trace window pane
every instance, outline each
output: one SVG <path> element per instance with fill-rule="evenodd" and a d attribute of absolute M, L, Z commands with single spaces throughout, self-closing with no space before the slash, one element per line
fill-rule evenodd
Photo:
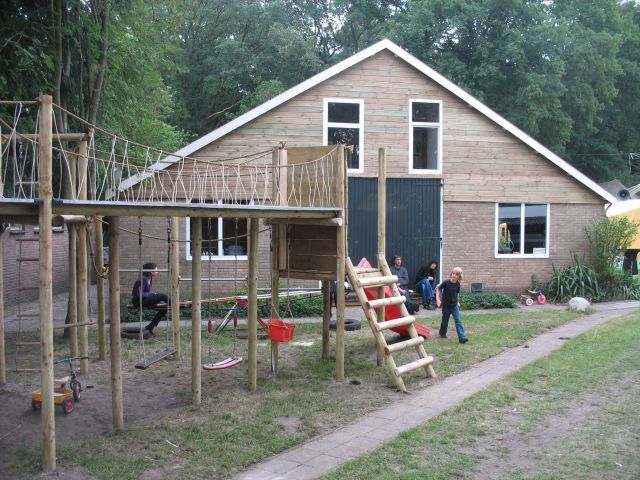
<path fill-rule="evenodd" d="M 355 169 L 359 168 L 359 129 L 355 128 L 336 128 L 328 127 L 328 145 L 337 144 L 345 144 L 353 147 L 353 152 L 347 151 L 347 167 L 351 169 Z"/>
<path fill-rule="evenodd" d="M 547 209 L 546 205 L 525 205 L 525 229 L 524 233 L 525 239 L 525 246 L 524 253 L 546 253 L 546 239 L 547 219 L 546 217 Z"/>
<path fill-rule="evenodd" d="M 412 122 L 420 122 L 439 123 L 439 103 L 432 103 L 412 102 Z"/>
<path fill-rule="evenodd" d="M 328 121 L 335 123 L 359 123 L 359 104 L 355 103 L 344 103 L 328 102 Z"/>
<path fill-rule="evenodd" d="M 231 218 L 223 218 L 223 245 L 224 255 L 229 256 L 238 256 L 247 254 L 247 239 L 248 223 L 246 218 L 241 218 L 237 219 Z"/>
<path fill-rule="evenodd" d="M 429 127 L 413 127 L 413 169 L 437 169 L 438 155 L 438 129 Z"/>
<path fill-rule="evenodd" d="M 218 256 L 218 218 L 202 218 L 202 256 Z"/>
<path fill-rule="evenodd" d="M 498 212 L 498 253 L 507 254 L 514 252 L 520 252 L 521 211 L 521 204 L 500 204 Z"/>

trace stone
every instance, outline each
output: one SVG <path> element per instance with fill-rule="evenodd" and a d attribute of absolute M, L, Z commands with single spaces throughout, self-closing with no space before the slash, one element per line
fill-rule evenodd
<path fill-rule="evenodd" d="M 590 308 L 590 303 L 587 299 L 580 297 L 575 297 L 570 299 L 568 303 L 568 307 L 570 311 L 587 312 Z"/>

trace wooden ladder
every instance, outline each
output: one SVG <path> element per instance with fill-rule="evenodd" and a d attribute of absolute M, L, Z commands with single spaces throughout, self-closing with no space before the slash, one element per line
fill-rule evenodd
<path fill-rule="evenodd" d="M 349 282 L 356 293 L 367 319 L 377 344 L 383 355 L 386 364 L 396 386 L 400 391 L 408 392 L 401 375 L 419 368 L 424 368 L 428 377 L 437 378 L 432 366 L 434 361 L 433 357 L 427 355 L 423 345 L 425 339 L 418 335 L 414 326 L 415 320 L 414 316 L 409 315 L 405 305 L 406 298 L 400 293 L 396 283 L 398 279 L 391 272 L 383 254 L 378 254 L 378 262 L 379 268 L 358 268 L 353 266 L 351 259 L 347 257 L 346 272 Z M 409 334 L 410 339 L 391 344 L 388 344 L 383 331 L 399 326 L 406 326 Z M 401 315 L 401 318 L 379 322 L 376 310 L 391 305 L 397 305 Z M 393 354 L 414 347 L 419 359 L 397 367 Z M 368 300 L 364 288 L 380 287 L 390 286 L 392 297 L 374 300 Z"/>

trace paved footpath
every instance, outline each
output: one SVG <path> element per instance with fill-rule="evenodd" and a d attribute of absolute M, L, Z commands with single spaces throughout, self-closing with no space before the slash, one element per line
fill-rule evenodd
<path fill-rule="evenodd" d="M 347 426 L 311 440 L 262 462 L 235 476 L 233 480 L 298 480 L 315 479 L 332 471 L 342 464 L 373 451 L 398 436 L 401 432 L 424 424 L 433 418 L 513 372 L 561 347 L 565 341 L 613 318 L 621 316 L 640 308 L 640 302 L 615 302 L 595 305 L 596 313 L 556 328 L 530 340 L 524 345 L 507 350 L 456 375 L 447 378 L 427 388 L 394 402 L 388 406 L 372 413 Z M 413 412 L 408 416 L 404 413 L 408 411 Z"/>

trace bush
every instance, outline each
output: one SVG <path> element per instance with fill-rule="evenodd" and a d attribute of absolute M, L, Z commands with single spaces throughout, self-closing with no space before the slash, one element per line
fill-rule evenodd
<path fill-rule="evenodd" d="M 594 301 L 601 300 L 604 296 L 600 288 L 597 276 L 595 270 L 583 264 L 579 257 L 575 254 L 574 259 L 574 264 L 560 270 L 558 270 L 554 267 L 552 276 L 545 288 L 547 295 L 552 302 L 565 302 L 574 297 L 582 297 Z"/>
<path fill-rule="evenodd" d="M 478 293 L 460 293 L 460 309 L 467 310 L 501 308 L 516 308 L 518 304 L 515 298 L 501 293 L 493 292 L 480 292 Z"/>
<path fill-rule="evenodd" d="M 593 266 L 598 275 L 603 274 L 614 264 L 614 259 L 619 256 L 623 255 L 628 248 L 635 237 L 637 232 L 640 227 L 640 223 L 632 221 L 625 217 L 612 217 L 596 219 L 590 227 L 585 227 L 585 234 L 587 239 L 593 248 L 594 253 Z"/>
<path fill-rule="evenodd" d="M 631 300 L 640 300 L 640 285 L 636 279 L 628 272 L 619 271 L 612 267 L 609 267 L 598 276 L 599 282 L 604 298 L 612 300 L 616 299 Z"/>

